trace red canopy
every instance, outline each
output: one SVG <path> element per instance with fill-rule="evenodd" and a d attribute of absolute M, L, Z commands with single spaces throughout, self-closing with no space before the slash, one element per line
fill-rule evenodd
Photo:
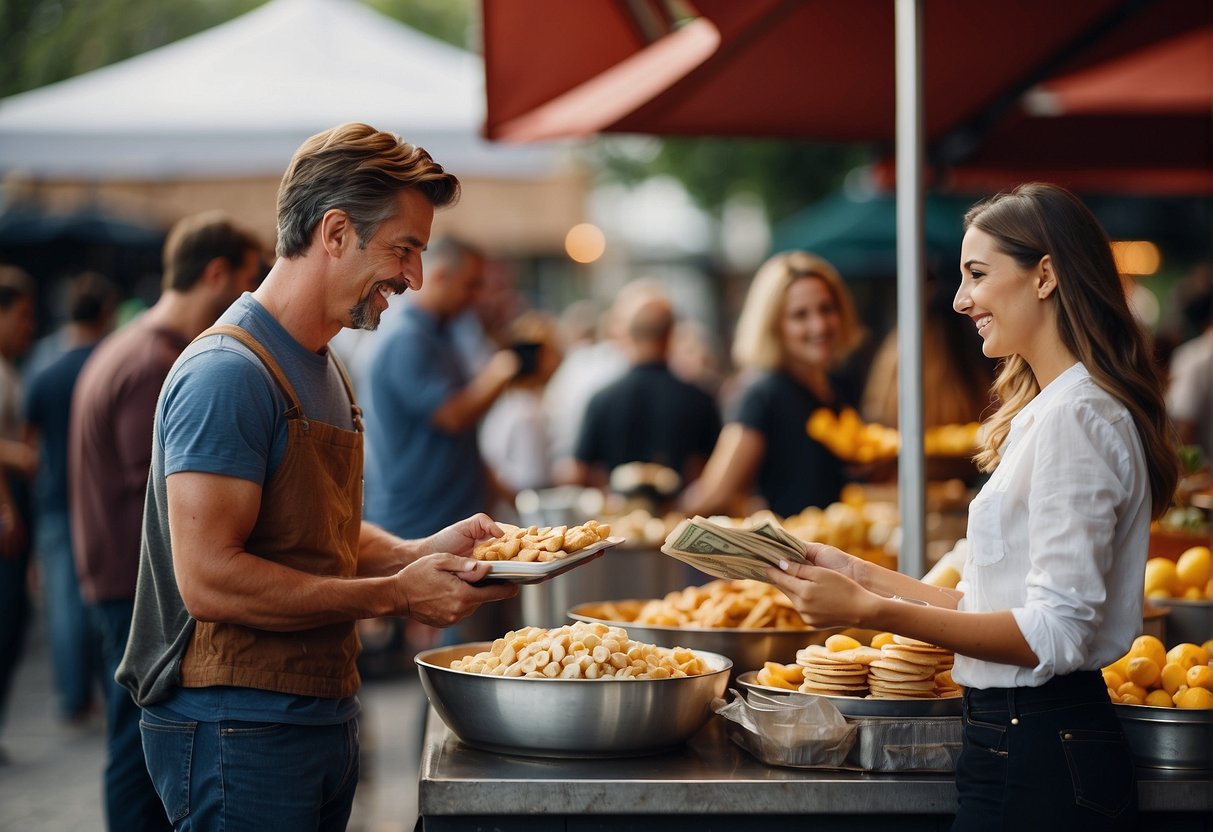
<path fill-rule="evenodd" d="M 894 21 L 892 0 L 684 0 L 679 4 L 656 0 L 483 0 L 487 109 L 485 132 L 489 138 L 522 141 L 610 132 L 891 141 L 894 133 Z M 1029 87 L 1062 71 L 1073 71 L 1175 35 L 1213 18 L 1213 4 L 1205 0 L 1021 0 L 975 4 L 972 0 L 932 0 L 924 5 L 924 110 L 927 136 L 935 139 L 1003 110 Z M 691 8 L 692 18 L 679 21 L 671 9 Z"/>

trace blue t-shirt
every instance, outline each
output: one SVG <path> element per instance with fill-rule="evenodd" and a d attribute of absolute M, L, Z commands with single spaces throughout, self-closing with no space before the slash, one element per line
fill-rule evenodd
<path fill-rule="evenodd" d="M 242 342 L 221 334 L 196 341 L 185 350 L 166 381 L 156 427 L 163 448 L 165 476 L 184 471 L 231 475 L 264 485 L 272 477 L 285 452 L 287 438 L 286 399 L 262 362 Z M 242 327 L 273 355 L 299 398 L 303 411 L 309 418 L 353 430 L 350 402 L 337 368 L 326 354 L 313 353 L 297 341 L 247 292 L 217 320 Z M 246 688 L 217 686 L 205 688 L 178 688 L 167 700 L 150 707 L 198 721 L 242 720 L 304 724 L 338 724 L 358 714 L 358 698 L 328 699 Z"/>
<path fill-rule="evenodd" d="M 66 512 L 68 508 L 68 473 L 67 450 L 71 402 L 76 381 L 84 364 L 96 345 L 92 343 L 68 349 L 44 364 L 31 375 L 26 387 L 26 418 L 29 425 L 37 429 L 39 434 L 39 468 L 34 483 L 35 510 L 39 512 Z"/>
<path fill-rule="evenodd" d="M 475 425 L 456 433 L 443 432 L 430 424 L 434 411 L 469 382 L 450 332 L 429 314 L 412 303 L 378 334 L 365 379 L 365 429 L 364 496 L 366 519 L 402 537 L 421 538 L 487 508 L 487 488 Z"/>

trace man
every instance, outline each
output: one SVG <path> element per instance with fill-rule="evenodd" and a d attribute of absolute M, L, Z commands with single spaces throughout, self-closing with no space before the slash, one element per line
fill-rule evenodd
<path fill-rule="evenodd" d="M 428 275 L 424 285 L 382 335 L 368 364 L 366 408 L 367 419 L 366 518 L 403 537 L 420 537 L 488 507 L 492 487 L 478 447 L 477 424 L 519 371 L 519 358 L 512 350 L 497 350 L 479 373 L 470 377 L 453 340 L 450 324 L 475 303 L 484 273 L 484 256 L 470 245 L 452 238 L 437 241 L 425 257 Z"/>
<path fill-rule="evenodd" d="M 434 210 L 455 200 L 459 182 L 420 149 L 363 124 L 346 124 L 309 138 L 293 157 L 279 189 L 277 261 L 256 292 L 242 297 L 177 359 L 158 400 L 131 638 L 117 676 L 143 709 L 141 729 L 147 766 L 170 819 L 180 829 L 344 829 L 358 780 L 356 620 L 403 614 L 433 625 L 451 625 L 483 603 L 516 595 L 515 586 L 475 587 L 490 567 L 467 556 L 475 542 L 501 532 L 485 515 L 474 516 L 421 541 L 405 541 L 361 520 L 362 421 L 327 344 L 342 327 L 375 328 L 390 296 L 422 285 L 421 253 L 428 243 Z"/>
<path fill-rule="evenodd" d="M 674 376 L 666 362 L 675 321 L 672 305 L 664 293 L 646 284 L 635 295 L 632 303 L 624 308 L 622 328 L 625 348 L 631 367 L 624 375 L 595 394 L 589 402 L 575 448 L 575 482 L 604 486 L 611 472 L 625 463 L 650 463 L 676 472 L 678 483 L 639 482 L 670 498 L 681 487 L 698 477 L 715 444 L 721 426 L 718 408 L 709 393 Z"/>
<path fill-rule="evenodd" d="M 68 508 L 68 436 L 72 394 L 82 366 L 111 327 L 119 292 L 106 277 L 96 272 L 84 272 L 72 278 L 67 285 L 68 317 L 39 369 L 27 371 L 26 412 L 27 438 L 40 460 L 33 488 L 35 553 L 41 570 L 55 684 L 62 718 L 70 724 L 82 724 L 90 717 L 94 679 L 99 675 L 97 630 L 90 624 L 77 579 Z"/>
<path fill-rule="evenodd" d="M 36 458 L 25 441 L 21 379 L 13 363 L 29 348 L 35 331 L 34 284 L 29 275 L 17 267 L 0 265 L 0 721 L 3 720 L 7 700 L 23 646 L 29 611 L 26 576 L 30 552 L 28 480 L 36 468 Z M 0 752 L 0 764 L 5 759 Z"/>
<path fill-rule="evenodd" d="M 126 648 L 135 595 L 143 514 L 152 450 L 152 431 L 157 395 L 175 360 L 186 346 L 244 292 L 254 289 L 263 271 L 261 241 L 220 212 L 205 212 L 179 220 L 169 232 L 162 254 L 162 294 L 153 306 L 99 344 L 81 371 L 74 394 L 69 431 L 69 491 L 74 545 L 82 594 L 101 639 L 105 672 L 107 755 L 104 790 L 107 825 L 110 830 L 151 830 L 171 828 L 144 764 L 139 728 L 140 710 L 113 677 Z"/>

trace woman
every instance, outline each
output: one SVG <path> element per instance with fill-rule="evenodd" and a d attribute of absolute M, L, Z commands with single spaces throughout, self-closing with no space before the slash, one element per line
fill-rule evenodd
<path fill-rule="evenodd" d="M 745 502 L 754 487 L 770 509 L 786 518 L 810 506 L 823 507 L 837 500 L 846 479 L 842 462 L 806 432 L 807 419 L 819 407 L 855 406 L 857 394 L 832 371 L 863 339 L 848 291 L 834 267 L 819 257 L 799 250 L 773 255 L 756 273 L 740 316 L 733 344 L 733 360 L 740 370 L 758 374 L 741 395 L 734 418 L 725 425 L 701 477 L 686 491 L 681 506 L 689 513 L 749 513 Z"/>
<path fill-rule="evenodd" d="M 1136 791 L 1132 763 L 1099 670 L 1123 654 L 1140 631 L 1144 566 L 1150 521 L 1168 507 L 1179 469 L 1159 383 L 1143 335 L 1130 312 L 1105 233 L 1085 206 L 1067 190 L 1047 184 L 1028 184 L 976 205 L 967 213 L 955 310 L 973 319 L 987 356 L 1005 359 L 994 388 L 1002 404 L 986 424 L 977 464 L 992 475 L 969 509 L 969 560 L 960 591 L 936 589 L 818 543 L 809 545 L 808 565 L 783 565 L 768 572 L 813 626 L 848 624 L 885 630 L 951 648 L 957 653 L 953 678 L 964 687 L 964 744 L 956 773 L 959 801 L 954 829 L 1022 828 L 1127 829 L 1136 827 Z"/>

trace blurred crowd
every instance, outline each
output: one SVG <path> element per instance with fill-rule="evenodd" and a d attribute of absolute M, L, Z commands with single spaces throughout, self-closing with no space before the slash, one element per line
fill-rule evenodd
<path fill-rule="evenodd" d="M 897 341 L 891 332 L 860 362 L 853 359 L 867 336 L 844 279 L 831 264 L 806 251 L 779 252 L 756 270 L 734 326 L 687 318 L 658 279 L 641 278 L 623 287 L 608 305 L 589 298 L 552 311 L 519 293 L 506 269 L 469 241 L 445 237 L 429 244 L 422 287 L 392 301 L 377 332 L 346 329 L 331 343 L 348 372 L 365 420 L 364 506 L 365 518 L 403 538 L 422 538 L 477 512 L 517 524 L 519 493 L 572 485 L 601 490 L 663 513 L 747 515 L 763 507 L 785 516 L 836 502 L 847 483 L 895 480 L 894 462 L 862 465 L 841 460 L 806 433 L 807 420 L 819 409 L 855 408 L 867 422 L 897 427 Z M 115 329 L 120 294 L 106 276 L 87 271 L 62 284 L 62 321 L 37 321 L 35 300 L 44 285 L 14 266 L 0 266 L 0 630 L 0 725 L 32 609 L 46 614 L 60 714 L 70 724 L 105 708 L 111 743 L 138 743 L 137 710 L 113 679 L 130 624 L 156 398 L 180 352 L 267 273 L 266 244 L 217 213 L 183 219 L 166 240 L 162 292 L 155 304 Z M 952 311 L 953 280 L 932 279 L 924 329 L 924 426 L 977 422 L 990 411 L 995 362 L 985 358 L 971 321 Z M 1158 341 L 1168 382 L 1168 405 L 1182 441 L 1213 455 L 1213 332 L 1210 269 L 1193 269 L 1176 288 L 1177 323 Z M 518 610 L 509 603 L 489 604 L 444 635 L 411 621 L 408 638 L 415 648 L 442 636 L 458 640 L 500 633 Z M 928 478 L 978 480 L 969 459 L 931 460 Z"/>

